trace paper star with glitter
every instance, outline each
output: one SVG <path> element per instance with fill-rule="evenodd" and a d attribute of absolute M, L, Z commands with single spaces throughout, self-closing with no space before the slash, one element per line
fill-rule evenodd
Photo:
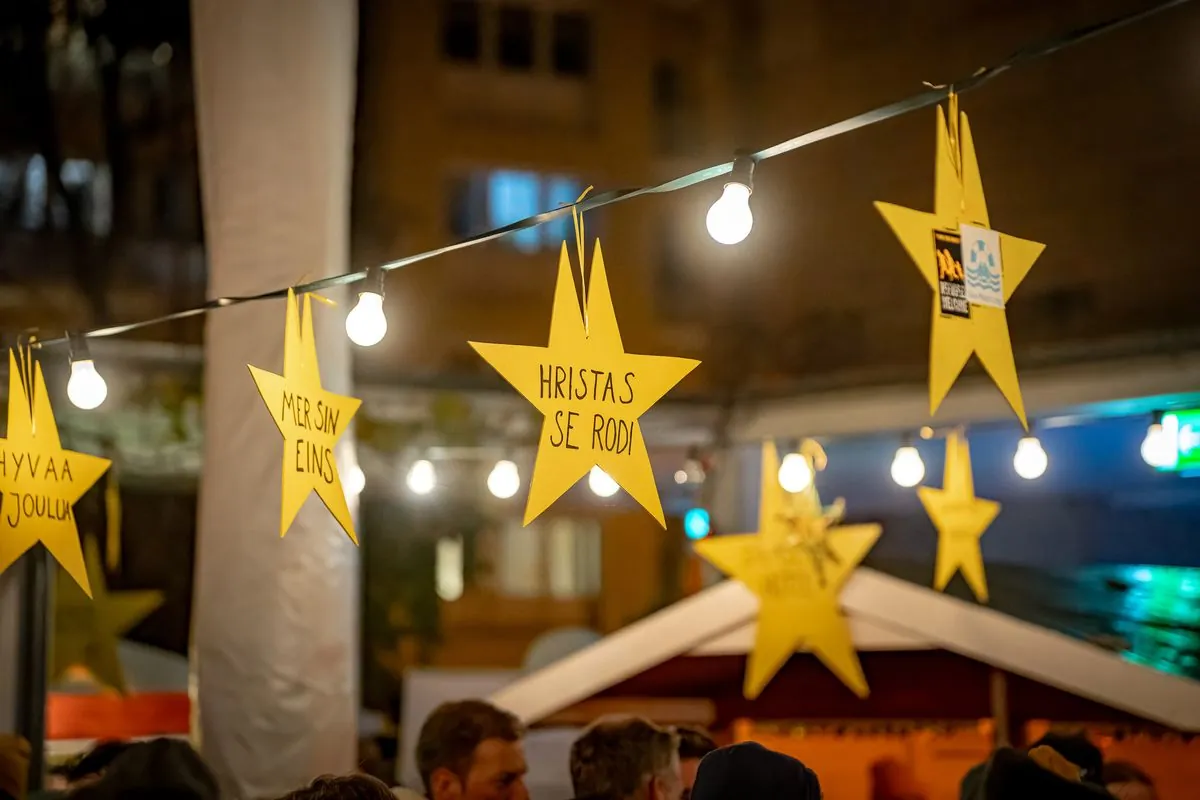
<path fill-rule="evenodd" d="M 35 544 L 41 542 L 60 565 L 90 598 L 91 591 L 72 506 L 104 475 L 111 462 L 107 459 L 63 449 L 40 365 L 25 350 L 20 357 L 10 349 L 7 438 L 0 441 L 0 573 L 6 569 Z"/>
<path fill-rule="evenodd" d="M 289 289 L 286 314 L 283 376 L 253 366 L 249 368 L 261 396 L 284 439 L 282 471 L 282 496 L 280 536 L 284 536 L 309 495 L 315 492 L 352 541 L 358 543 L 334 454 L 336 443 L 346 430 L 361 404 L 360 399 L 335 394 L 322 388 L 313 329 L 311 297 L 305 293 L 302 320 L 295 294 Z"/>
<path fill-rule="evenodd" d="M 823 510 L 814 486 L 797 497 L 790 497 L 774 479 L 780 465 L 774 444 L 766 442 L 762 454 L 762 477 L 758 533 L 716 536 L 696 543 L 695 550 L 720 570 L 744 584 L 760 601 L 754 647 L 749 657 L 743 691 L 746 698 L 754 700 L 793 653 L 802 646 L 811 651 L 857 696 L 867 697 L 869 689 L 838 600 L 842 587 L 883 532 L 879 524 L 836 526 L 841 516 L 842 503 Z"/>
<path fill-rule="evenodd" d="M 595 245 L 584 316 L 580 312 L 565 242 L 561 251 L 548 347 L 469 342 L 478 353 L 545 416 L 524 517 L 525 525 L 532 521 L 594 467 L 602 469 L 665 527 L 665 518 L 638 419 L 701 362 L 690 359 L 629 354 L 624 350 L 614 311 L 599 240 Z"/>
<path fill-rule="evenodd" d="M 163 593 L 156 591 L 129 591 L 109 593 L 98 550 L 93 540 L 88 538 L 85 545 L 86 567 L 94 594 L 90 601 L 60 570 L 56 590 L 53 634 L 51 679 L 56 680 L 74 668 L 83 667 L 98 683 L 124 693 L 127 687 L 118 647 L 119 642 L 126 633 L 163 604 Z"/>
<path fill-rule="evenodd" d="M 960 572 L 980 603 L 988 603 L 988 590 L 980 545 L 980 538 L 1001 510 L 1000 503 L 975 497 L 968 440 L 957 432 L 947 436 L 943 486 L 940 490 L 927 487 L 918 487 L 918 495 L 938 533 L 938 542 L 934 588 L 942 592 L 956 572 Z"/>
<path fill-rule="evenodd" d="M 967 117 L 962 113 L 959 127 L 961 143 L 952 141 L 942 109 L 938 108 L 937 129 L 935 210 L 932 214 L 880 202 L 874 203 L 933 290 L 929 388 L 931 414 L 935 413 L 974 352 L 1026 429 L 1028 425 L 1019 384 L 1004 307 L 1046 246 L 991 230 L 981 177 Z M 941 294 L 950 283 L 961 287 L 960 309 L 949 312 Z M 987 252 L 987 262 L 972 263 L 972 256 Z M 999 246 L 996 253 L 984 250 L 989 243 Z M 956 104 L 952 104 L 951 117 L 956 113 Z"/>

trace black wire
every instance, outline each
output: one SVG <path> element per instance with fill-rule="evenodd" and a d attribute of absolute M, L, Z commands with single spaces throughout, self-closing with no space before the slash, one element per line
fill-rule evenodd
<path fill-rule="evenodd" d="M 948 85 L 932 87 L 921 93 L 809 132 L 750 154 L 755 161 L 773 158 L 843 134 L 937 104 L 954 92 L 961 94 L 979 87 L 1009 70 L 1185 4 L 1192 0 L 1166 0 L 1143 10 L 1079 28 L 1038 44 L 1022 47 L 998 64 L 980 69 L 968 77 Z M 488 242 L 519 231 L 540 225 L 570 213 L 573 207 L 585 212 L 644 195 L 674 192 L 729 174 L 735 165 L 731 161 L 701 169 L 653 186 L 613 190 L 590 196 L 580 202 L 537 214 L 447 245 L 408 256 L 380 265 L 379 269 L 389 271 Z M 140 321 L 94 329 L 78 334 L 90 338 L 106 338 L 171 321 L 182 320 L 228 306 L 286 297 L 288 287 L 252 295 L 215 298 L 200 306 Z M 361 270 L 323 278 L 290 288 L 298 294 L 316 292 L 356 282 L 367 277 L 367 270 Z M 35 348 L 67 344 L 69 336 L 35 342 Z"/>

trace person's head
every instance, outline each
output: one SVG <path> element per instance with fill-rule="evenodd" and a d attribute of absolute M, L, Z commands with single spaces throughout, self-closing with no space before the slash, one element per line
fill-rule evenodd
<path fill-rule="evenodd" d="M 25 797 L 31 751 L 29 743 L 23 738 L 14 735 L 0 734 L 0 798 L 19 800 Z"/>
<path fill-rule="evenodd" d="M 1052 749 L 1078 768 L 1080 781 L 1093 785 L 1102 785 L 1103 753 L 1081 732 L 1068 734 L 1048 733 L 1032 745 L 1031 750 L 1044 746 Z"/>
<path fill-rule="evenodd" d="M 427 718 L 420 731 L 416 748 L 417 767 L 430 800 L 529 800 L 524 780 L 527 769 L 522 744 L 524 728 L 515 716 L 481 700 L 467 700 L 442 704 Z"/>
<path fill-rule="evenodd" d="M 98 779 L 106 772 L 116 759 L 120 756 L 131 746 L 127 743 L 119 741 L 104 741 L 97 744 L 89 751 L 81 756 L 67 767 L 64 774 L 68 786 L 74 788 L 91 783 Z"/>
<path fill-rule="evenodd" d="M 692 800 L 726 800 L 743 797 L 759 800 L 821 800 L 820 782 L 815 772 L 795 758 L 770 750 L 755 742 L 744 742 L 715 750 L 701 761 L 692 794 Z"/>
<path fill-rule="evenodd" d="M 314 779 L 308 786 L 285 795 L 279 800 L 396 800 L 388 785 L 375 778 L 364 774 L 352 774 L 344 776 L 325 775 Z"/>
<path fill-rule="evenodd" d="M 116 758 L 100 778 L 72 793 L 73 800 L 218 800 L 219 788 L 215 776 L 195 750 L 184 741 L 160 738 L 147 742 L 132 744 Z"/>
<path fill-rule="evenodd" d="M 640 717 L 604 717 L 591 724 L 571 746 L 569 761 L 571 778 L 576 797 L 601 797 L 610 800 L 680 800 L 683 788 L 679 764 L 679 738 L 674 732 L 660 727 Z"/>
<path fill-rule="evenodd" d="M 699 765 L 702 758 L 717 748 L 715 741 L 704 731 L 696 727 L 679 726 L 674 729 L 680 739 L 678 749 L 683 790 L 682 794 L 683 800 L 689 800 Z"/>
<path fill-rule="evenodd" d="M 1039 745 L 1028 752 L 1001 747 L 993 753 L 984 772 L 980 795 L 981 800 L 1111 800 L 1111 795 L 1101 787 L 1082 781 L 1076 764 L 1047 745 Z"/>
<path fill-rule="evenodd" d="M 1104 765 L 1103 776 L 1104 784 L 1110 793 L 1119 800 L 1157 800 L 1157 794 L 1153 781 L 1145 772 L 1130 762 L 1110 762 Z"/>

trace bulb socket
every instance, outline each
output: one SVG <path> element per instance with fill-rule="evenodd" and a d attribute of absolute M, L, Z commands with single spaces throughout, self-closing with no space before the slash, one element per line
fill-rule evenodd
<path fill-rule="evenodd" d="M 67 337 L 68 341 L 68 351 L 69 361 L 73 363 L 92 360 L 86 336 L 81 333 L 68 333 Z"/>
<path fill-rule="evenodd" d="M 726 185 L 734 183 L 744 186 L 752 193 L 753 191 L 753 178 L 756 165 L 756 160 L 751 156 L 747 154 L 738 154 L 735 159 L 729 178 Z"/>

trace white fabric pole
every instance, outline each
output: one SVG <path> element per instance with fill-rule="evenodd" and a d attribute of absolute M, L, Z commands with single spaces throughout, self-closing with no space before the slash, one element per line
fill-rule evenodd
<path fill-rule="evenodd" d="M 311 496 L 284 539 L 278 538 L 283 442 L 255 389 L 246 364 L 281 372 L 285 303 L 278 301 L 224 309 L 208 315 L 205 360 L 205 456 L 199 508 L 192 661 L 200 745 L 229 798 L 277 797 L 320 774 L 352 771 L 357 753 L 358 659 L 358 553 L 317 498 Z M 192 7 L 196 97 L 211 297 L 255 293 L 346 270 L 348 249 L 349 188 L 355 91 L 356 2 L 341 0 L 194 0 Z M 350 394 L 350 355 L 343 327 L 346 292 L 331 292 L 337 310 L 313 303 L 323 386 L 338 393 Z M 344 471 L 355 459 L 349 435 L 337 456 Z"/>

